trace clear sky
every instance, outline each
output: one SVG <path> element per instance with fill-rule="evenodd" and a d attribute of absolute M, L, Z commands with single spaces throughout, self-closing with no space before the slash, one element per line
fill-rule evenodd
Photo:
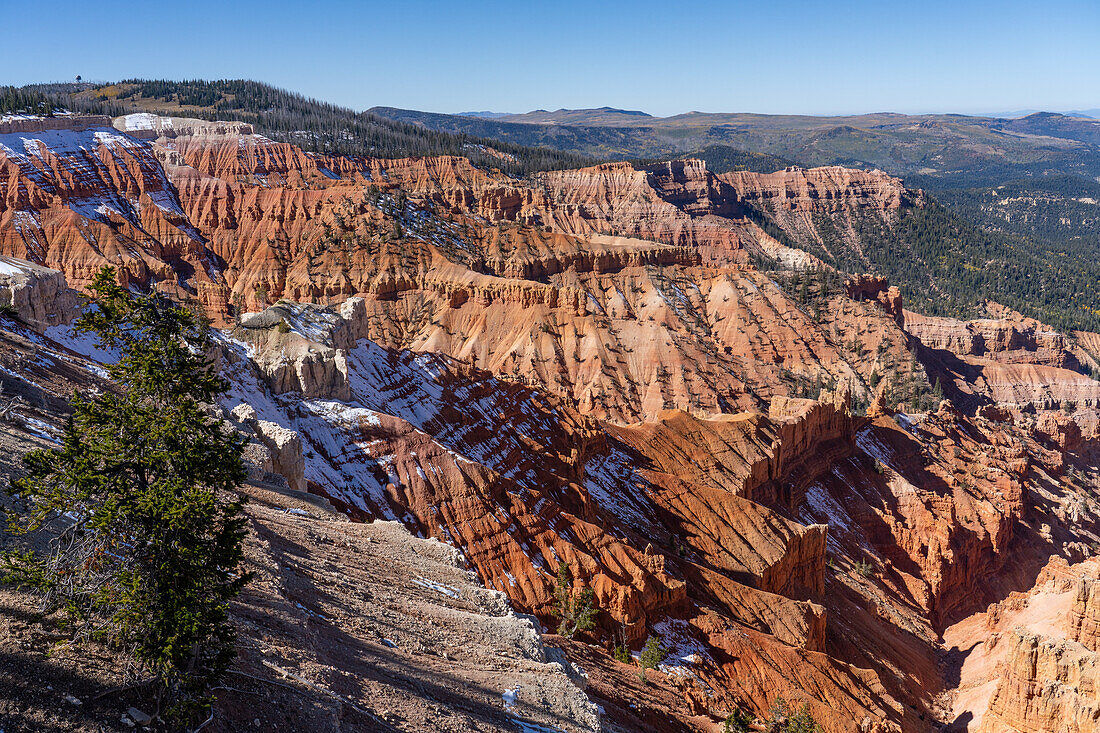
<path fill-rule="evenodd" d="M 1100 0 L 877 0 L 757 0 L 753 2 L 679 2 L 572 0 L 554 2 L 308 1 L 211 0 L 124 2 L 2 0 L 5 31 L 0 50 L 0 83 L 123 78 L 253 78 L 358 109 L 381 105 L 445 112 L 476 110 L 508 111 L 613 106 L 666 115 L 694 110 L 824 114 L 882 111 L 915 112 L 995 112 L 1025 109 L 1065 110 L 1100 107 Z"/>

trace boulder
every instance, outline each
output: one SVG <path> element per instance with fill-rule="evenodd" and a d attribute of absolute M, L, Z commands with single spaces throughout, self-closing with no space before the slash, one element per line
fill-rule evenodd
<path fill-rule="evenodd" d="M 35 330 L 41 332 L 50 327 L 70 323 L 79 315 L 80 299 L 77 293 L 68 287 L 64 275 L 60 272 L 31 262 L 10 257 L 0 256 L 0 306 L 12 307 L 19 319 Z"/>

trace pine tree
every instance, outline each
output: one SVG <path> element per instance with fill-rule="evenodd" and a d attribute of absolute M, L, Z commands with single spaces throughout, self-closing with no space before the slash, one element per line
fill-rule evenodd
<path fill-rule="evenodd" d="M 724 727 L 724 733 L 749 733 L 754 719 L 752 715 L 742 710 L 737 709 L 726 719 Z"/>
<path fill-rule="evenodd" d="M 781 697 L 776 699 L 772 706 L 771 714 L 765 728 L 767 733 L 820 733 L 820 728 L 811 715 L 808 704 L 805 704 L 795 712 L 785 700 Z"/>
<path fill-rule="evenodd" d="M 556 607 L 553 614 L 561 619 L 557 632 L 560 635 L 572 638 L 577 632 L 590 630 L 595 627 L 595 619 L 598 609 L 594 606 L 592 589 L 586 588 L 575 596 L 573 592 L 573 576 L 566 562 L 559 562 L 559 566 L 555 591 Z"/>
<path fill-rule="evenodd" d="M 639 664 L 641 668 L 640 677 L 642 682 L 646 682 L 645 669 L 657 669 L 667 656 L 668 650 L 662 644 L 659 638 L 654 636 L 649 636 L 639 656 Z"/>
<path fill-rule="evenodd" d="M 24 457 L 27 473 L 10 486 L 24 510 L 7 518 L 15 533 L 54 532 L 49 553 L 15 552 L 4 556 L 5 579 L 40 592 L 45 610 L 65 610 L 76 638 L 105 640 L 132 656 L 155 689 L 157 714 L 182 721 L 210 704 L 205 690 L 226 670 L 236 654 L 228 606 L 250 577 L 238 569 L 243 556 L 243 500 L 232 492 L 247 476 L 241 460 L 244 439 L 225 432 L 220 421 L 210 418 L 204 406 L 214 403 L 228 385 L 212 371 L 205 355 L 210 343 L 209 327 L 201 315 L 157 295 L 134 294 L 116 284 L 113 270 L 104 267 L 93 280 L 91 305 L 78 320 L 77 330 L 97 334 L 101 348 L 118 350 L 119 361 L 107 368 L 118 388 L 97 395 L 76 395 L 60 448 L 34 451 Z"/>

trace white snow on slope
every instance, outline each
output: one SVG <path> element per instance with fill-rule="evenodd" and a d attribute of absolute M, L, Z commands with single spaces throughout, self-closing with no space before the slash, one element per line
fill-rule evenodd
<path fill-rule="evenodd" d="M 0 275 L 9 276 L 16 276 L 28 273 L 28 270 L 19 266 L 9 258 L 0 257 Z"/>
<path fill-rule="evenodd" d="M 823 518 L 829 526 L 831 531 L 835 529 L 847 530 L 851 528 L 851 518 L 841 505 L 819 484 L 814 484 L 806 490 L 806 502 L 814 513 L 809 519 L 814 522 L 820 522 Z"/>
<path fill-rule="evenodd" d="M 123 116 L 123 123 L 126 130 L 155 130 L 159 116 L 151 113 L 135 113 Z M 165 125 L 171 128 L 171 123 L 169 118 L 165 118 Z"/>

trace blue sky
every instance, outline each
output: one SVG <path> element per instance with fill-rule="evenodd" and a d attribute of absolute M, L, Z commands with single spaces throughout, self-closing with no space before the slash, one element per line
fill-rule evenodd
<path fill-rule="evenodd" d="M 74 78 L 253 78 L 358 109 L 386 105 L 445 112 L 488 110 L 519 112 L 539 108 L 615 106 L 665 115 L 694 110 L 824 114 L 880 111 L 993 112 L 1031 108 L 1061 110 L 1100 107 L 1100 0 L 1020 2 L 1016 0 L 801 1 L 711 2 L 523 2 L 407 2 L 202 0 L 169 3 L 21 2 L 7 0 L 0 82 L 16 84 Z"/>

